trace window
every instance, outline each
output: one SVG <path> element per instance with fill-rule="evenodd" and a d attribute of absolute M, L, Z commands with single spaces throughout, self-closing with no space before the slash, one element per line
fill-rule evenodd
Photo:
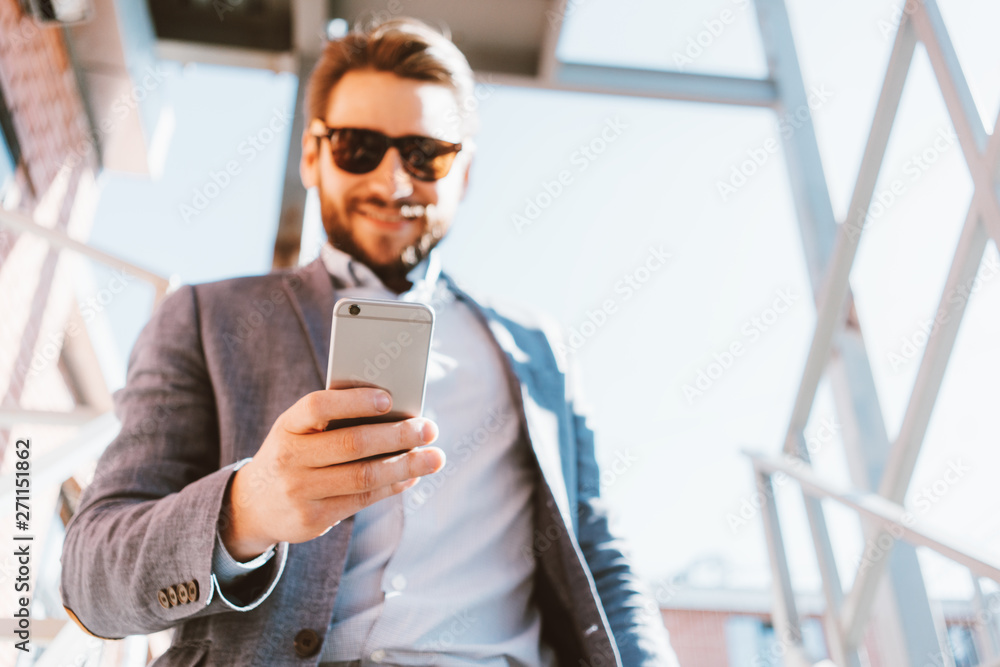
<path fill-rule="evenodd" d="M 781 667 L 787 649 L 779 640 L 771 623 L 759 617 L 751 616 L 733 615 L 727 619 L 725 629 L 727 649 L 730 667 Z M 828 657 L 821 622 L 815 618 L 802 618 L 801 625 L 803 646 L 809 659 L 814 662 Z"/>
<path fill-rule="evenodd" d="M 968 625 L 957 624 L 948 626 L 947 631 L 948 642 L 952 651 L 955 667 L 974 667 L 980 663 L 976 650 L 971 629 Z"/>

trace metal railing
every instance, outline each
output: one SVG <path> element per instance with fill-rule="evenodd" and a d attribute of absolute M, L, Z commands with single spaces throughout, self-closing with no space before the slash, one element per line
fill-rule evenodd
<path fill-rule="evenodd" d="M 75 435 L 32 463 L 32 490 L 34 494 L 45 493 L 53 487 L 61 487 L 83 465 L 97 459 L 118 433 L 120 425 L 113 412 L 101 412 L 84 406 L 67 412 L 0 408 L 0 427 L 9 428 L 23 424 L 39 424 L 80 427 Z M 17 232 L 32 234 L 41 238 L 57 249 L 74 252 L 149 283 L 154 289 L 154 310 L 171 291 L 175 283 L 152 272 L 72 238 L 62 231 L 40 225 L 26 214 L 0 209 L 0 225 Z M 71 660 L 95 649 L 101 650 L 105 647 L 81 643 L 94 641 L 66 619 L 33 619 L 32 624 L 32 642 L 50 647 L 41 661 L 52 661 L 58 653 Z M 127 649 L 117 649 L 123 656 L 119 664 L 145 664 L 150 645 L 146 637 L 129 638 Z M 14 477 L 6 476 L 0 480 L 0 503 L 8 504 L 14 495 Z M 0 618 L 0 640 L 15 640 L 16 619 Z M 60 520 L 61 503 L 57 503 L 55 512 L 48 521 Z M 52 582 L 35 581 L 35 590 Z M 47 534 L 50 525 L 46 523 L 40 530 Z"/>
<path fill-rule="evenodd" d="M 775 629 L 790 643 L 789 664 L 804 664 L 797 618 L 778 517 L 773 501 L 772 473 L 784 473 L 800 484 L 819 565 L 827 607 L 825 623 L 833 661 L 843 667 L 860 665 L 858 652 L 882 578 L 890 560 L 889 555 L 861 565 L 846 596 L 841 585 L 820 499 L 826 497 L 854 510 L 862 519 L 868 544 L 905 544 L 930 548 L 971 569 L 977 591 L 980 576 L 1000 581 L 998 564 L 974 549 L 907 521 L 903 503 L 968 301 L 952 297 L 974 281 L 990 236 L 1000 245 L 1000 205 L 997 198 L 1000 117 L 991 136 L 984 128 L 935 0 L 909 1 L 901 18 L 847 216 L 837 227 L 835 244 L 817 296 L 817 322 L 783 447 L 784 459 L 748 454 L 753 462 L 756 485 L 767 505 L 763 515 L 775 591 Z M 863 348 L 850 294 L 849 277 L 917 42 L 924 44 L 976 189 L 941 297 L 935 327 L 928 340 L 898 436 L 890 445 L 875 394 L 865 402 L 860 420 L 857 403 L 837 402 L 843 421 L 856 425 L 860 433 L 844 443 L 856 489 L 838 490 L 812 474 L 804 433 L 822 375 L 830 372 L 835 383 L 844 369 L 843 350 Z M 913 666 L 931 664 L 932 655 L 950 656 L 950 649 L 932 633 L 906 632 L 905 655 L 892 656 Z M 893 582 L 923 585 L 913 550 L 902 553 L 903 566 L 895 568 Z M 900 616 L 911 615 L 909 627 L 926 626 L 924 608 L 901 610 Z M 982 642 L 988 659 L 997 658 L 993 640 Z"/>

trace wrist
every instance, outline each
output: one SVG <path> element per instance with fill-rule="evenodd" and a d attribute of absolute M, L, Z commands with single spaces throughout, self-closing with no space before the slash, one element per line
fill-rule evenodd
<path fill-rule="evenodd" d="M 260 524 L 255 518 L 251 500 L 252 496 L 245 491 L 246 471 L 252 461 L 236 471 L 231 479 L 224 496 L 222 512 L 219 523 L 219 534 L 225 548 L 235 560 L 243 562 L 249 561 L 263 553 L 276 543 L 268 536 L 263 534 L 257 529 Z"/>

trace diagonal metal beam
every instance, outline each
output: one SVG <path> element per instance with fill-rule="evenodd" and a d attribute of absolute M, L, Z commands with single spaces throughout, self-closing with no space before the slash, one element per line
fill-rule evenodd
<path fill-rule="evenodd" d="M 836 225 L 811 116 L 808 100 L 798 60 L 786 7 L 783 0 L 756 0 L 755 6 L 769 73 L 779 93 L 776 110 L 780 113 L 795 113 L 799 110 L 804 110 L 805 119 L 791 136 L 782 133 L 782 141 L 807 266 L 814 294 L 818 293 L 826 267 L 832 254 Z"/>
<path fill-rule="evenodd" d="M 843 438 L 852 474 L 863 474 L 853 481 L 862 488 L 872 489 L 878 486 L 889 444 L 871 368 L 863 342 L 848 283 L 844 278 L 845 299 L 841 308 L 828 313 L 837 345 L 836 354 L 819 356 L 820 362 L 817 372 L 821 374 L 828 360 L 838 414 L 855 429 Z M 848 231 L 836 227 L 811 121 L 785 141 L 788 168 L 807 260 L 820 314 L 824 310 L 822 297 L 837 245 L 842 245 L 836 262 L 849 271 L 849 262 L 842 262 L 850 249 L 837 235 Z M 892 553 L 892 582 L 881 599 L 880 626 L 892 635 L 891 627 L 902 631 L 903 643 L 890 649 L 912 662 L 938 649 L 918 562 L 913 548 L 903 548 Z M 787 13 L 781 0 L 759 0 L 756 4 L 771 73 L 782 96 L 783 109 L 797 109 L 806 103 L 801 75 L 798 69 Z M 904 15 L 894 52 L 908 52 L 906 45 L 914 40 Z M 791 429 L 785 444 L 792 448 L 800 433 Z M 806 419 L 814 401 L 808 400 L 799 405 Z M 821 543 L 815 546 L 821 559 L 826 547 Z M 814 535 L 820 533 L 820 526 L 810 523 Z M 909 63 L 909 59 L 896 56 L 896 61 Z M 875 531 L 866 523 L 866 535 Z M 891 125 L 891 118 L 886 121 L 886 133 Z M 829 537 L 822 534 L 823 542 L 829 543 Z"/>
<path fill-rule="evenodd" d="M 995 151 L 982 123 L 971 92 L 935 0 L 921 0 L 913 14 L 913 20 L 920 39 L 924 43 L 967 164 L 978 194 L 990 194 L 981 200 L 981 213 L 992 236 L 1000 244 L 1000 200 L 998 200 L 995 163 L 990 163 L 987 150 Z"/>
<path fill-rule="evenodd" d="M 912 25 L 905 20 L 897 33 L 848 210 L 848 218 L 838 229 L 832 258 L 828 264 L 817 306 L 817 323 L 785 439 L 784 451 L 788 453 L 796 452 L 801 433 L 808 420 L 820 379 L 830 358 L 835 332 L 845 319 L 848 298 L 850 290 L 849 277 L 874 191 L 911 62 L 916 42 Z"/>
<path fill-rule="evenodd" d="M 957 333 L 966 302 L 953 303 L 962 285 L 969 284 L 970 276 L 974 276 L 985 247 L 986 237 L 983 227 L 978 223 L 975 201 L 968 214 L 945 286 L 938 311 L 941 323 L 929 340 L 899 434 L 889 454 L 879 491 L 887 500 L 902 504 L 923 441 L 923 437 Z M 871 562 L 859 570 L 844 603 L 842 614 L 845 633 L 850 640 L 860 640 L 876 592 L 879 580 L 889 559 L 885 557 Z M 868 538 L 868 543 L 877 545 L 893 538 L 884 531 L 880 531 Z"/>
<path fill-rule="evenodd" d="M 979 217 L 977 204 L 975 200 L 968 213 L 936 313 L 898 436 L 892 448 L 879 493 L 893 502 L 903 503 L 947 366 L 968 301 L 969 294 L 980 265 L 988 237 Z"/>
<path fill-rule="evenodd" d="M 933 69 L 964 153 L 971 166 L 986 149 L 987 136 L 979 117 L 975 102 L 962 70 L 952 43 L 935 0 L 917 0 L 911 17 L 919 38 L 926 48 Z"/>
<path fill-rule="evenodd" d="M 968 300 L 968 295 L 982 258 L 988 238 L 979 212 L 995 206 L 996 195 L 988 158 L 982 153 L 996 149 L 984 132 L 969 89 L 935 3 L 929 0 L 914 14 L 914 21 L 927 49 L 976 186 L 976 190 L 933 323 L 931 332 L 897 439 L 891 449 L 879 488 L 881 495 L 900 504 L 905 497 Z M 885 557 L 859 572 L 844 605 L 844 625 L 849 638 L 859 638 L 867 618 L 867 613 L 886 562 Z M 891 537 L 881 530 L 873 541 L 877 544 Z"/>
<path fill-rule="evenodd" d="M 980 209 L 983 215 L 983 223 L 999 248 L 1000 246 L 1000 112 L 995 122 L 993 132 L 989 140 L 984 154 L 978 167 L 979 177 L 976 194 L 985 197 L 980 203 Z"/>

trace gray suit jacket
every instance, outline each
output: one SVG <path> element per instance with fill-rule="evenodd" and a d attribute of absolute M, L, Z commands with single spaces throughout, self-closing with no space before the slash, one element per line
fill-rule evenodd
<path fill-rule="evenodd" d="M 251 611 L 234 611 L 213 593 L 211 567 L 217 527 L 228 519 L 220 509 L 233 470 L 223 466 L 255 454 L 277 417 L 305 394 L 323 388 L 335 290 L 320 259 L 297 270 L 182 287 L 163 302 L 139 336 L 130 356 L 126 386 L 115 394 L 115 409 L 123 428 L 101 457 L 67 530 L 62 559 L 61 595 L 68 614 L 89 633 L 106 639 L 176 628 L 172 645 L 155 665 L 315 665 L 332 613 L 353 524 L 350 518 L 309 542 L 288 545 L 286 565 L 271 593 Z M 562 667 L 674 664 L 658 609 L 631 571 L 620 541 L 609 532 L 606 511 L 599 497 L 599 476 L 592 433 L 574 405 L 571 387 L 542 327 L 514 320 L 472 298 L 444 276 L 489 327 L 506 362 L 514 399 L 539 466 L 535 514 L 536 599 L 543 617 L 543 636 L 556 647 Z M 274 557 L 247 585 L 256 593 L 269 589 L 278 573 Z"/>

